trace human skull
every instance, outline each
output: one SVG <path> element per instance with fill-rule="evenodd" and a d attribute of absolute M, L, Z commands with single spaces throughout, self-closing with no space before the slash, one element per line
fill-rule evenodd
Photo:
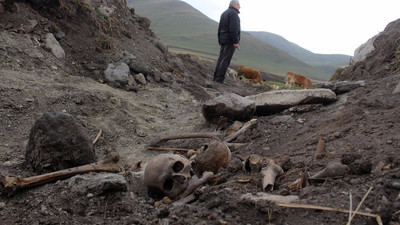
<path fill-rule="evenodd" d="M 229 164 L 231 160 L 231 152 L 227 145 L 223 142 L 212 140 L 209 144 L 204 146 L 200 149 L 198 151 L 196 158 L 194 159 L 195 163 L 195 169 L 197 174 L 201 174 L 206 171 L 212 172 L 216 174 L 220 168 L 226 168 Z"/>
<path fill-rule="evenodd" d="M 158 194 L 162 194 L 166 195 L 172 199 L 176 198 L 179 194 L 186 190 L 188 183 L 188 181 L 191 177 L 191 165 L 188 159 L 176 154 L 160 154 L 149 161 L 146 166 L 144 173 L 144 182 L 148 189 L 150 193 Z"/>

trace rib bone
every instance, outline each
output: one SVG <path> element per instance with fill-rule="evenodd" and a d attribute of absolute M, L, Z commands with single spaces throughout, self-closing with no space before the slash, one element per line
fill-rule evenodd
<path fill-rule="evenodd" d="M 186 133 L 174 135 L 165 136 L 161 136 L 151 142 L 150 146 L 159 146 L 160 144 L 169 140 L 183 139 L 198 138 L 209 138 L 213 139 L 222 140 L 223 138 L 223 134 L 220 132 L 205 132 L 201 133 Z"/>
<path fill-rule="evenodd" d="M 94 171 L 115 172 L 122 172 L 124 171 L 123 167 L 117 164 L 119 160 L 119 155 L 116 153 L 111 153 L 103 160 L 99 162 L 94 163 L 71 168 L 40 175 L 26 178 L 19 176 L 15 177 L 11 177 L 5 176 L 0 174 L 0 186 L 4 188 L 10 195 L 18 190 L 29 188 L 52 182 L 53 181 L 64 179 L 80 174 Z"/>

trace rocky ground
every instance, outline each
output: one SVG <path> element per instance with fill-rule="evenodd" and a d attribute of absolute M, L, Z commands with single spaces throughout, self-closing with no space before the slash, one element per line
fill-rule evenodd
<path fill-rule="evenodd" d="M 211 82 L 214 62 L 195 58 L 188 55 L 176 55 L 168 53 L 162 43 L 149 29 L 149 21 L 133 9 L 126 8 L 124 1 L 113 0 L 101 1 L 57 1 L 35 0 L 21 2 L 0 0 L 5 10 L 0 10 L 0 171 L 1 175 L 30 177 L 38 174 L 26 168 L 25 154 L 31 128 L 36 120 L 45 112 L 64 112 L 72 115 L 94 140 L 100 129 L 103 133 L 93 147 L 99 160 L 110 152 L 118 152 L 126 172 L 120 175 L 126 180 L 125 187 L 112 190 L 93 184 L 82 184 L 81 180 L 92 178 L 96 180 L 97 173 L 86 174 L 25 190 L 9 195 L 4 190 L 0 198 L 0 217 L 3 224 L 308 224 L 346 224 L 349 214 L 311 209 L 303 206 L 322 206 L 338 209 L 355 209 L 365 196 L 359 211 L 379 215 L 385 224 L 399 224 L 400 196 L 400 169 L 399 42 L 400 21 L 392 22 L 376 41 L 376 50 L 364 61 L 341 70 L 333 78 L 340 80 L 365 80 L 367 85 L 338 96 L 338 101 L 330 104 L 308 105 L 270 115 L 254 116 L 258 122 L 256 127 L 238 138 L 248 145 L 231 148 L 232 160 L 227 169 L 220 171 L 219 176 L 196 193 L 199 199 L 186 205 L 155 204 L 159 199 L 150 197 L 137 169 L 140 162 L 146 162 L 162 152 L 147 150 L 147 146 L 155 137 L 188 132 L 208 132 L 216 130 L 216 125 L 208 123 L 202 116 L 201 108 L 204 102 L 225 93 L 234 93 L 245 96 L 271 91 L 271 87 L 258 85 L 228 77 L 229 87 Z M 284 173 L 277 177 L 274 190 L 264 192 L 283 196 L 297 195 L 302 206 L 296 210 L 264 200 L 256 201 L 240 198 L 243 194 L 263 192 L 260 175 L 248 173 L 242 169 L 243 162 L 252 153 L 281 163 Z M 291 184 L 301 177 L 300 173 L 312 175 L 323 169 L 330 162 L 339 162 L 347 167 L 345 175 L 311 183 L 301 188 L 292 188 Z M 105 79 L 104 73 L 110 63 L 126 62 L 137 81 L 118 83 Z M 164 147 L 189 148 L 197 149 L 209 140 L 169 141 Z M 54 34 L 65 53 L 65 57 L 51 52 L 45 40 L 48 33 Z M 377 224 L 376 219 L 368 216 L 355 216 L 351 224 Z M 325 141 L 326 151 L 324 157 L 314 158 L 320 136 Z M 139 73 L 145 74 L 145 83 L 140 81 Z M 158 72 L 167 74 L 162 79 L 158 79 Z M 280 79 L 272 75 L 263 79 Z"/>

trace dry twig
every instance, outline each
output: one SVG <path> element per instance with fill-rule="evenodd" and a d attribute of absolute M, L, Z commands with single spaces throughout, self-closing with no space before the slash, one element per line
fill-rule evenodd
<path fill-rule="evenodd" d="M 350 213 L 350 211 L 348 210 L 338 209 L 327 207 L 310 205 L 300 204 L 283 204 L 279 203 L 276 205 L 287 208 L 302 209 L 311 209 L 318 210 L 335 212 L 342 213 Z M 371 217 L 375 218 L 378 224 L 379 225 L 383 225 L 383 223 L 380 216 L 378 214 L 374 214 L 363 212 L 354 212 L 354 216 L 355 214 L 363 216 Z"/>
<path fill-rule="evenodd" d="M 357 207 L 351 218 L 347 224 L 348 225 L 350 225 L 353 218 L 354 218 L 355 214 L 357 214 L 358 211 L 365 200 L 367 196 L 368 196 L 371 191 L 373 187 L 372 185 L 365 195 Z"/>

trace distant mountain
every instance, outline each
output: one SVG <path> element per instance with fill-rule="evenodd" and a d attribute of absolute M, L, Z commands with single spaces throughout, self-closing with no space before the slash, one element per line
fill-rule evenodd
<path fill-rule="evenodd" d="M 297 45 L 298 44 L 293 43 L 278 35 L 272 33 L 266 32 L 249 32 L 252 36 L 265 42 L 270 44 L 291 55 L 302 61 L 319 69 L 327 73 L 333 74 L 336 69 L 343 66 L 348 65 L 351 58 L 351 56 L 340 54 L 316 54 Z"/>
<path fill-rule="evenodd" d="M 147 17 L 151 20 L 151 28 L 159 38 L 166 42 L 169 47 L 170 51 L 192 53 L 204 58 L 215 60 L 218 56 L 219 48 L 217 41 L 217 33 L 218 23 L 212 20 L 188 4 L 179 0 L 128 0 L 128 6 L 135 8 L 136 14 Z M 241 41 L 241 50 L 235 52 L 232 64 L 249 66 L 265 72 L 284 76 L 287 71 L 293 71 L 315 79 L 324 80 L 328 80 L 334 72 L 322 68 L 326 65 L 321 62 L 318 66 L 313 66 L 301 60 L 260 38 L 256 38 L 248 32 L 242 32 Z M 309 63 L 317 60 L 308 60 Z"/>

